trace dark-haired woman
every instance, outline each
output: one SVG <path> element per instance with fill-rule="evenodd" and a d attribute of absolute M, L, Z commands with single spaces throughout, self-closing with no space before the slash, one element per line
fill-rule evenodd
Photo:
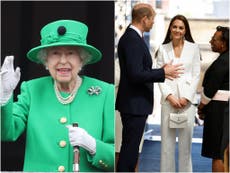
<path fill-rule="evenodd" d="M 224 167 L 223 162 L 224 150 L 228 147 L 229 143 L 229 99 L 230 95 L 229 90 L 229 27 L 224 27 L 218 26 L 215 33 L 210 41 L 212 51 L 220 53 L 219 57 L 213 62 L 207 70 L 205 74 L 202 86 L 203 86 L 203 90 L 200 104 L 198 107 L 198 113 L 201 119 L 204 119 L 203 144 L 202 145 L 202 156 L 212 158 L 212 172 L 224 172 Z"/>
<path fill-rule="evenodd" d="M 180 78 L 174 80 L 170 80 L 166 79 L 164 83 L 159 84 L 160 89 L 162 94 L 161 103 L 162 106 L 161 111 L 161 142 L 162 140 L 161 149 L 161 172 L 176 172 L 175 159 L 176 131 L 178 131 L 179 165 L 179 172 L 192 172 L 191 148 L 193 131 L 194 119 L 196 111 L 194 104 L 197 104 L 195 96 L 200 74 L 200 52 L 197 44 L 195 44 L 191 35 L 189 24 L 186 18 L 182 15 L 176 15 L 171 21 L 164 41 L 162 46 L 160 46 L 157 57 L 157 63 L 158 67 L 170 62 L 177 64 L 183 64 L 184 71 Z M 169 128 L 170 113 L 184 113 L 187 117 L 187 122 L 186 127 L 182 128 Z"/>

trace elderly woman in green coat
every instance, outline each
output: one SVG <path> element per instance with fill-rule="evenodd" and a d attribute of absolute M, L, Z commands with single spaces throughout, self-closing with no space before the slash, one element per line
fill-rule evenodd
<path fill-rule="evenodd" d="M 15 141 L 26 129 L 26 147 L 24 165 L 23 171 L 36 172 L 73 171 L 73 149 L 79 146 L 80 156 L 80 161 L 79 168 L 81 172 L 89 172 L 114 171 L 114 89 L 113 85 L 102 81 L 85 76 L 79 76 L 78 74 L 83 65 L 95 63 L 101 59 L 101 54 L 99 50 L 92 46 L 87 44 L 86 40 L 88 29 L 86 25 L 80 22 L 71 20 L 60 20 L 48 24 L 41 29 L 41 45 L 30 50 L 27 55 L 29 59 L 37 63 L 42 63 L 49 70 L 50 76 L 40 78 L 21 83 L 21 92 L 16 103 L 13 100 L 13 91 L 20 79 L 20 70 L 18 67 L 14 71 L 13 62 L 13 56 L 7 56 L 1 68 L 1 80 L 2 80 L 0 92 L 1 114 L 1 140 L 8 141 Z M 71 126 L 77 122 L 79 127 Z"/>

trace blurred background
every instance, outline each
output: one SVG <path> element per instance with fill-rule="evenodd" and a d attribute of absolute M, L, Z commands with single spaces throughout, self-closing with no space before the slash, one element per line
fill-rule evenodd
<path fill-rule="evenodd" d="M 139 1 L 123 0 L 117 0 L 113 1 L 34 1 L 1 1 L 1 57 L 13 54 L 15 55 L 15 66 L 21 66 L 22 76 L 21 81 L 25 80 L 29 80 L 43 75 L 47 75 L 47 71 L 41 66 L 29 61 L 25 56 L 29 49 L 38 45 L 40 40 L 39 32 L 42 26 L 54 20 L 61 19 L 75 19 L 86 23 L 89 27 L 88 43 L 93 45 L 99 49 L 103 55 L 103 60 L 95 65 L 89 65 L 84 70 L 84 74 L 113 83 L 115 78 L 116 88 L 119 83 L 119 70 L 117 60 L 117 45 L 120 37 L 130 23 L 131 17 L 131 10 L 134 5 L 139 2 L 143 2 L 150 3 L 157 12 L 152 30 L 144 35 L 147 44 L 151 52 L 154 61 L 154 55 L 165 36 L 171 18 L 177 14 L 182 14 L 186 16 L 189 22 L 193 38 L 200 48 L 202 57 L 202 61 L 200 83 L 197 91 L 198 99 L 204 72 L 211 63 L 219 55 L 212 52 L 209 42 L 215 31 L 216 26 L 220 25 L 225 26 L 229 26 L 229 0 L 143 0 Z M 21 171 L 22 169 L 24 154 L 24 144 L 25 136 L 23 135 L 16 143 L 8 142 L 1 142 L 1 171 Z M 152 140 L 160 140 L 160 134 L 159 130 L 160 122 L 160 92 L 156 84 L 154 90 L 154 111 L 149 117 L 147 121 L 145 134 L 143 140 L 147 141 Z M 157 171 L 148 167 L 144 163 L 146 155 L 140 155 L 140 171 Z M 195 142 L 201 143 L 202 133 L 202 121 L 193 125 L 199 126 L 197 133 Z M 116 136 L 120 135 L 117 129 L 121 130 L 120 123 L 116 121 Z M 120 139 L 115 138 L 118 145 L 115 150 L 118 152 Z M 20 91 L 17 87 L 15 96 Z M 114 59 L 115 61 L 115 73 L 114 70 Z M 140 150 L 142 150 L 143 141 Z"/>
<path fill-rule="evenodd" d="M 116 90 L 119 84 L 119 67 L 117 53 L 117 47 L 119 39 L 127 27 L 131 22 L 131 11 L 133 6 L 137 3 L 142 2 L 151 4 L 157 14 L 155 18 L 153 27 L 149 33 L 144 33 L 144 37 L 152 55 L 153 61 L 153 68 L 155 65 L 155 61 L 154 56 L 159 46 L 164 40 L 171 18 L 178 14 L 184 15 L 188 20 L 190 27 L 192 36 L 194 40 L 199 46 L 201 53 L 201 72 L 199 85 L 197 89 L 197 99 L 199 101 L 203 77 L 204 74 L 210 64 L 217 58 L 218 54 L 213 52 L 212 51 L 209 41 L 215 32 L 217 26 L 229 26 L 229 19 L 230 15 L 229 2 L 228 0 L 137 0 L 133 1 L 127 0 L 115 0 L 115 78 Z M 148 117 L 142 142 L 140 146 L 140 153 L 139 166 L 136 170 L 143 172 L 148 171 L 154 171 L 159 172 L 160 152 L 160 143 L 155 142 L 161 140 L 160 130 L 161 108 L 160 102 L 161 94 L 157 84 L 154 84 L 154 106 L 153 113 Z M 196 117 L 193 140 L 193 153 L 194 159 L 193 161 L 194 165 L 194 172 L 211 172 L 211 164 L 210 160 L 201 157 L 200 152 L 202 140 L 203 126 L 202 127 L 203 122 L 198 119 L 198 115 L 194 115 Z M 118 155 L 120 149 L 121 139 L 121 130 L 122 126 L 120 121 L 119 112 L 116 111 L 116 151 Z M 199 166 L 196 165 L 198 162 Z M 204 163 L 203 166 L 200 164 Z"/>
<path fill-rule="evenodd" d="M 203 75 L 208 66 L 212 63 L 219 54 L 212 52 L 211 47 L 209 42 L 215 31 L 218 25 L 225 26 L 229 26 L 229 19 L 230 15 L 229 6 L 229 0 L 141 0 L 137 1 L 123 0 L 116 0 L 115 3 L 115 61 L 117 58 L 117 46 L 119 39 L 124 32 L 126 28 L 131 22 L 131 10 L 133 6 L 137 3 L 142 2 L 151 4 L 155 10 L 157 14 L 155 18 L 154 23 L 152 30 L 148 33 L 144 33 L 145 40 L 151 52 L 153 58 L 153 62 L 155 62 L 154 57 L 155 53 L 160 45 L 163 41 L 171 18 L 178 14 L 184 15 L 188 20 L 194 41 L 198 44 L 201 52 L 202 59 L 200 83 L 197 91 L 198 95 L 201 90 L 201 83 L 203 79 Z M 151 122 L 152 117 L 157 116 L 159 117 L 160 112 L 159 111 L 160 105 L 159 101 L 160 95 L 157 85 L 155 85 L 154 100 L 155 104 L 153 114 L 149 121 Z M 116 69 L 114 73 L 118 73 L 114 76 L 119 79 L 119 69 Z"/>

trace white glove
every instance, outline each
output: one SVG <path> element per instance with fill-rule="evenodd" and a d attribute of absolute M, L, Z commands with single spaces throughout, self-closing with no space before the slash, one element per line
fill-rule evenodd
<path fill-rule="evenodd" d="M 1 69 L 0 75 L 1 77 L 0 96 L 0 104 L 3 105 L 6 103 L 7 103 L 10 98 L 20 79 L 21 73 L 20 74 L 20 69 L 18 66 L 15 71 L 14 68 L 14 64 L 13 66 L 14 56 L 6 56 L 2 66 Z"/>
<path fill-rule="evenodd" d="M 88 151 L 92 155 L 96 153 L 96 140 L 92 136 L 87 133 L 87 131 L 79 127 L 74 127 L 71 125 L 67 125 L 66 127 L 68 128 L 69 132 L 69 140 L 71 145 L 74 146 L 78 146 L 82 147 Z"/>

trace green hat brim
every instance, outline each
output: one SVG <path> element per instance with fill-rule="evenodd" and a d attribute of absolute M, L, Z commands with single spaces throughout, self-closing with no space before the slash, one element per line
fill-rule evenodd
<path fill-rule="evenodd" d="M 82 47 L 91 55 L 90 58 L 90 60 L 84 65 L 88 64 L 92 64 L 97 62 L 101 60 L 102 55 L 100 51 L 94 47 L 86 44 L 66 43 L 61 42 L 59 43 L 52 43 L 48 45 L 44 45 L 38 46 L 34 48 L 31 49 L 27 54 L 28 59 L 29 59 L 34 62 L 41 64 L 43 64 L 42 60 L 40 58 L 39 60 L 38 54 L 42 49 L 51 47 L 64 46 L 73 46 Z"/>

